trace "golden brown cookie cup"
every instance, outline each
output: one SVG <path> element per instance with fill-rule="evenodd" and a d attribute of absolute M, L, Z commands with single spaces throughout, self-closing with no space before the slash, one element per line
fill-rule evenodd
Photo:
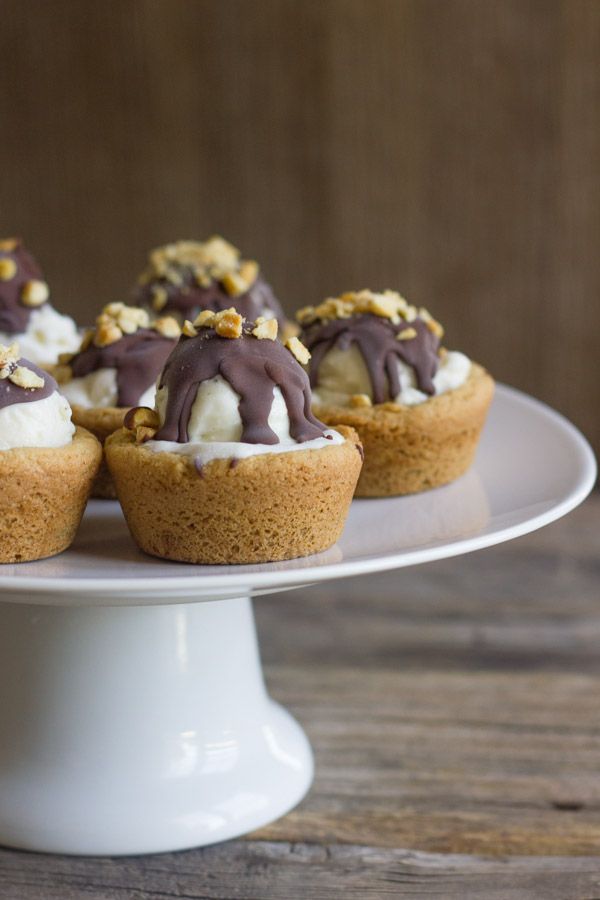
<path fill-rule="evenodd" d="M 78 427 L 70 444 L 56 448 L 17 448 L 0 452 L 0 563 L 9 563 L 29 561 L 56 555 L 69 547 L 79 526 L 102 455 L 101 447 L 97 439 L 85 429 Z"/>
<path fill-rule="evenodd" d="M 72 403 L 72 420 L 76 425 L 84 427 L 93 434 L 103 446 L 107 437 L 114 432 L 122 427 L 124 417 L 128 409 L 111 407 L 101 408 L 86 408 Z M 104 457 L 93 485 L 91 496 L 98 499 L 117 499 L 116 489 Z"/>
<path fill-rule="evenodd" d="M 233 467 L 230 460 L 212 460 L 198 474 L 192 458 L 167 452 L 154 452 L 135 442 L 132 433 L 122 428 L 106 441 L 106 457 L 130 531 L 138 546 L 148 554 L 169 559 L 200 564 L 249 564 L 295 558 L 320 552 L 335 543 L 341 534 L 361 467 L 361 450 L 356 434 L 350 428 L 339 428 L 346 442 L 324 448 L 258 455 L 240 460 Z"/>
<path fill-rule="evenodd" d="M 464 473 L 472 463 L 494 390 L 494 381 L 482 367 L 473 362 L 468 380 L 459 388 L 434 397 L 416 406 L 403 406 L 391 403 L 355 408 L 321 405 L 315 405 L 312 410 L 320 420 L 334 428 L 345 425 L 356 429 L 364 448 L 365 460 L 355 493 L 356 497 L 384 497 L 416 493 L 449 483 Z"/>

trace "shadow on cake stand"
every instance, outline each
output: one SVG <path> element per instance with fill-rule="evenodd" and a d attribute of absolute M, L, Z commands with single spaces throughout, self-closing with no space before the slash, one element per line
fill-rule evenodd
<path fill-rule="evenodd" d="M 256 566 L 198 567 L 153 559 L 140 553 L 132 542 L 117 503 L 92 501 L 74 546 L 59 557 L 34 563 L 0 566 L 0 844 L 56 853 L 117 855 L 171 851 L 209 844 L 242 835 L 280 817 L 299 802 L 312 783 L 313 763 L 309 742 L 298 723 L 265 692 L 250 597 L 333 579 L 415 565 L 487 547 L 522 535 L 557 519 L 578 505 L 592 488 L 596 471 L 591 449 L 572 425 L 547 407 L 511 389 L 499 387 L 473 469 L 453 485 L 413 497 L 355 501 L 341 542 L 324 553 L 303 559 Z"/>

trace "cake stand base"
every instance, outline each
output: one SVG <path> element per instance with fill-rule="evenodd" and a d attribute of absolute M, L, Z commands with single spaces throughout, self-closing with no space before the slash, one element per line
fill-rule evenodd
<path fill-rule="evenodd" d="M 25 849 L 73 854 L 110 855 L 161 852 L 206 845 L 244 834 L 281 816 L 299 802 L 311 785 L 313 770 L 311 749 L 303 731 L 290 715 L 267 696 L 263 680 L 250 601 L 246 597 L 225 601 L 163 606 L 39 606 L 2 603 L 0 611 L 0 843 Z"/>

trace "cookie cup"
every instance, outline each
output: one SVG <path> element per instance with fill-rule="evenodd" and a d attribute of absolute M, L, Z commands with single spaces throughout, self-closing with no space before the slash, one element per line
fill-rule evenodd
<path fill-rule="evenodd" d="M 345 443 L 315 449 L 263 454 L 239 460 L 233 466 L 230 460 L 214 460 L 205 465 L 199 475 L 192 458 L 168 452 L 155 452 L 135 443 L 132 433 L 123 428 L 106 440 L 106 457 L 131 534 L 138 545 L 146 553 L 166 559 L 202 564 L 248 564 L 288 559 L 320 552 L 334 544 L 341 534 L 361 468 L 361 449 L 356 433 L 348 428 L 340 428 Z"/>
<path fill-rule="evenodd" d="M 124 417 L 129 408 L 108 407 L 104 408 L 86 408 L 73 403 L 72 408 L 72 421 L 77 425 L 87 429 L 98 439 L 103 447 L 107 437 L 122 427 Z M 117 499 L 116 489 L 104 456 L 101 465 L 93 485 L 91 496 L 98 499 Z"/>
<path fill-rule="evenodd" d="M 363 445 L 365 457 L 355 496 L 360 497 L 382 497 L 411 494 L 446 484 L 461 476 L 472 463 L 494 390 L 494 381 L 482 367 L 473 363 L 467 381 L 459 387 L 414 406 L 386 403 L 356 408 L 322 405 L 315 405 L 312 410 L 320 420 L 331 427 L 349 426 L 356 430 Z"/>
<path fill-rule="evenodd" d="M 56 448 L 17 448 L 0 452 L 0 482 L 2 486 L 0 493 L 0 563 L 8 563 L 30 561 L 55 555 L 70 547 L 81 520 L 102 455 L 102 449 L 97 439 L 85 429 L 78 427 L 70 444 Z"/>

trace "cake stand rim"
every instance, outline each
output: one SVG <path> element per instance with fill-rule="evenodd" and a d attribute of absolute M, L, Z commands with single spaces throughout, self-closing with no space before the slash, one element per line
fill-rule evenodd
<path fill-rule="evenodd" d="M 536 414 L 548 420 L 570 441 L 578 456 L 576 463 L 578 473 L 570 490 L 550 507 L 517 523 L 432 546 L 362 557 L 319 565 L 278 570 L 274 568 L 238 573 L 228 568 L 221 573 L 207 575 L 197 571 L 171 576 L 160 576 L 88 578 L 3 574 L 0 565 L 0 602 L 39 602 L 40 597 L 57 605 L 75 605 L 65 598 L 85 594 L 87 601 L 77 605 L 90 605 L 90 601 L 120 595 L 113 605 L 127 605 L 127 600 L 140 604 L 168 603 L 222 600 L 245 595 L 258 596 L 262 593 L 291 589 L 330 580 L 398 569 L 463 555 L 508 541 L 537 530 L 567 514 L 583 502 L 593 488 L 597 473 L 595 456 L 586 438 L 566 417 L 545 403 L 515 388 L 502 384 L 497 384 L 497 396 L 531 407 Z M 354 503 L 376 503 L 381 501 L 358 499 Z"/>

